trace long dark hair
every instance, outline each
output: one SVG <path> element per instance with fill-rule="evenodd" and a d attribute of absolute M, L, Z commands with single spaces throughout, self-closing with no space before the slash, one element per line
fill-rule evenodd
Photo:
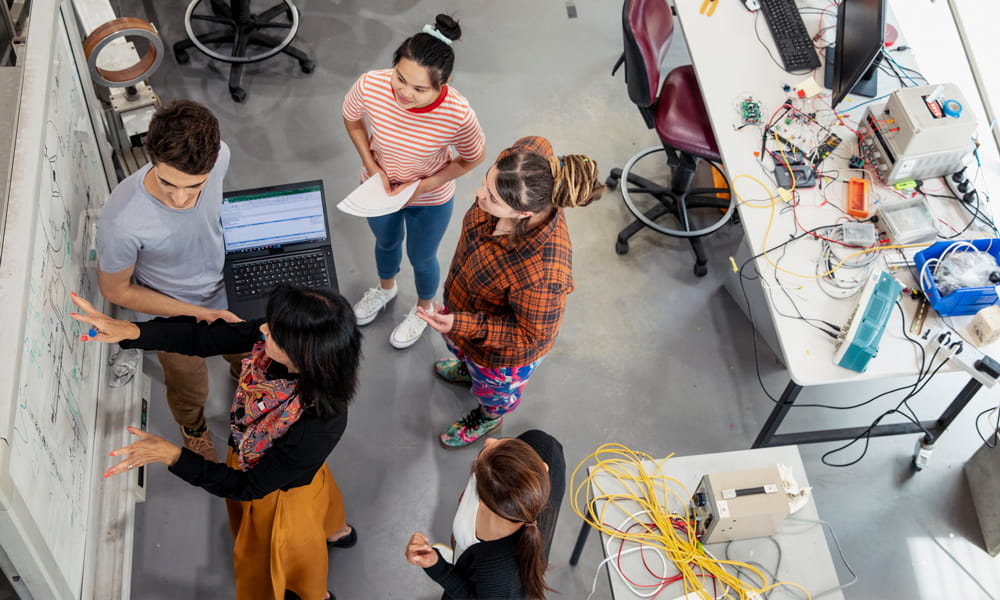
<path fill-rule="evenodd" d="M 265 317 L 272 339 L 288 356 L 299 371 L 297 387 L 303 406 L 314 407 L 319 415 L 325 417 L 334 416 L 343 410 L 354 396 L 358 385 L 358 370 L 361 353 L 361 336 L 351 304 L 339 294 L 325 290 L 297 287 L 283 284 L 274 288 L 270 295 Z"/>
<path fill-rule="evenodd" d="M 496 163 L 496 187 L 501 199 L 516 211 L 528 211 L 536 213 L 554 212 L 556 209 L 585 206 L 600 198 L 605 188 L 595 160 L 583 155 L 570 155 L 547 158 L 533 152 L 517 152 L 505 156 Z M 516 243 L 525 236 L 528 219 L 520 219 L 511 235 L 511 240 Z"/>
<path fill-rule="evenodd" d="M 427 70 L 432 85 L 437 91 L 449 80 L 453 68 L 455 55 L 450 45 L 439 39 L 427 33 L 421 32 L 406 39 L 396 50 L 393 55 L 392 63 L 394 67 L 403 57 L 412 60 Z M 452 41 L 457 41 L 461 36 L 461 29 L 458 22 L 450 16 L 445 14 L 437 14 L 434 27 L 437 31 Z"/>
<path fill-rule="evenodd" d="M 517 550 L 517 559 L 521 581 L 528 596 L 534 600 L 544 599 L 547 591 L 553 590 L 545 583 L 544 576 L 547 566 L 544 548 L 545 542 L 537 522 L 540 515 L 546 507 L 550 493 L 550 480 L 545 464 L 532 447 L 520 439 L 508 438 L 491 446 L 478 457 L 473 466 L 479 498 L 489 510 L 509 521 L 523 524 Z"/>

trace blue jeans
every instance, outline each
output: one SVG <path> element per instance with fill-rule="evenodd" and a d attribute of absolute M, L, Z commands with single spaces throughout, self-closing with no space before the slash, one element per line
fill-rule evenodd
<path fill-rule="evenodd" d="M 429 300 L 435 298 L 440 282 L 440 268 L 436 253 L 450 221 L 454 202 L 453 198 L 441 205 L 408 207 L 388 215 L 368 218 L 368 224 L 376 239 L 375 256 L 378 274 L 381 279 L 393 279 L 399 272 L 402 259 L 402 244 L 405 236 L 407 255 L 414 271 L 418 299 Z"/>

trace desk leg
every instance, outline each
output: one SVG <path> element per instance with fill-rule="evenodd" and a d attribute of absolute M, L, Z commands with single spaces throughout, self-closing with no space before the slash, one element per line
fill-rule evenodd
<path fill-rule="evenodd" d="M 940 416 L 936 423 L 936 426 L 930 430 L 934 437 L 932 441 L 936 441 L 944 432 L 984 385 L 975 378 L 971 378 L 959 393 Z M 997 371 L 990 371 L 981 361 L 976 363 L 976 368 L 987 373 L 992 374 Z"/>
<path fill-rule="evenodd" d="M 590 531 L 592 529 L 587 521 L 583 521 L 581 525 L 580 531 L 569 561 L 570 566 L 576 566 L 586 542 Z"/>
<path fill-rule="evenodd" d="M 772 439 L 787 413 L 794 403 L 803 387 L 790 380 L 777 404 L 775 406 L 753 444 L 751 448 L 757 448 L 769 446 Z"/>

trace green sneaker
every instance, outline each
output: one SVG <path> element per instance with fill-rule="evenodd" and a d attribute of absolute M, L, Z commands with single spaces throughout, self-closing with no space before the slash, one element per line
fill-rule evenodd
<path fill-rule="evenodd" d="M 435 362 L 434 367 L 435 373 L 443 379 L 451 383 L 470 384 L 472 380 L 465 363 L 455 358 L 445 358 Z"/>
<path fill-rule="evenodd" d="M 467 446 L 475 442 L 482 437 L 499 428 L 502 422 L 502 417 L 490 419 L 477 407 L 466 416 L 451 425 L 446 432 L 440 435 L 439 439 L 442 445 L 447 448 L 459 448 Z"/>

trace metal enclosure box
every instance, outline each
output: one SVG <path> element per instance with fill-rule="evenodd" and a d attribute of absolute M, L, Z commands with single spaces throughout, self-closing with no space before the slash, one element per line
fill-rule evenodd
<path fill-rule="evenodd" d="M 705 544 L 772 535 L 790 512 L 789 505 L 777 466 L 767 468 L 709 474 L 703 476 L 691 500 L 691 508 L 696 521 L 696 531 L 701 542 Z"/>
<path fill-rule="evenodd" d="M 903 180 L 930 178 L 955 173 L 965 166 L 964 161 L 974 150 L 973 138 L 977 123 L 960 90 L 953 83 L 906 88 L 893 92 L 883 110 L 867 108 L 858 129 L 859 143 L 859 154 L 885 184 L 891 185 Z M 957 116 L 947 114 L 946 107 L 961 107 Z M 936 100 L 927 101 L 936 94 Z"/>

